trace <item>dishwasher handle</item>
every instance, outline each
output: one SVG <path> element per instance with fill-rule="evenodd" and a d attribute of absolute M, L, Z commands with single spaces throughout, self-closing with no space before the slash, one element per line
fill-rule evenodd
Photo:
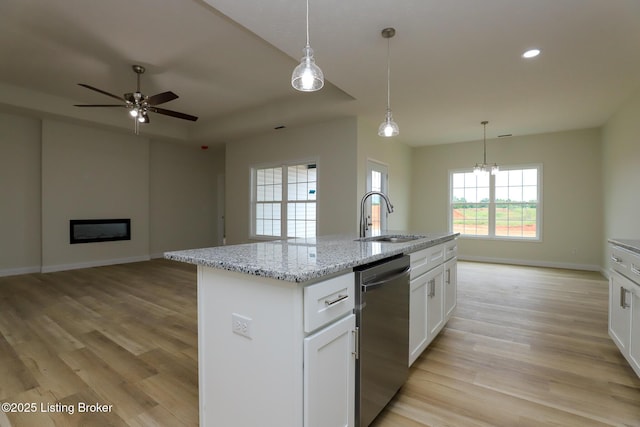
<path fill-rule="evenodd" d="M 368 292 L 376 289 L 383 286 L 387 283 L 403 277 L 409 275 L 411 269 L 409 265 L 399 273 L 393 275 L 385 278 L 381 280 L 365 284 L 362 284 L 362 292 Z"/>

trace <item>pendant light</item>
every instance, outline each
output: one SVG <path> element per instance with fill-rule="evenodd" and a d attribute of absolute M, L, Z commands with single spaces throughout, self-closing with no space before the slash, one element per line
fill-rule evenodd
<path fill-rule="evenodd" d="M 299 65 L 293 71 L 291 79 L 291 83 L 294 89 L 305 92 L 311 92 L 319 90 L 324 86 L 324 77 L 322 71 L 315 63 L 313 52 L 309 42 L 309 1 L 307 0 L 306 3 L 306 44 L 303 50 L 303 56 Z"/>
<path fill-rule="evenodd" d="M 482 121 L 481 123 L 484 128 L 484 133 L 483 142 L 484 152 L 483 163 L 481 164 L 476 163 L 473 169 L 474 174 L 479 175 L 484 174 L 489 172 L 493 175 L 496 175 L 499 171 L 499 167 L 495 162 L 493 165 L 489 166 L 486 161 L 486 126 L 488 123 L 488 121 Z"/>
<path fill-rule="evenodd" d="M 387 105 L 385 119 L 379 127 L 378 131 L 378 135 L 384 137 L 391 137 L 399 135 L 399 128 L 393 119 L 390 104 L 390 39 L 394 36 L 396 32 L 394 28 L 384 28 L 381 33 L 383 38 L 387 38 Z"/>

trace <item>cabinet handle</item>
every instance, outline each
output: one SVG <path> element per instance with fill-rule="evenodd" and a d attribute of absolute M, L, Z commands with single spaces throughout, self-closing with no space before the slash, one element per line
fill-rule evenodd
<path fill-rule="evenodd" d="M 611 260 L 618 264 L 622 263 L 623 260 L 621 258 L 614 256 L 616 255 L 611 255 Z"/>
<path fill-rule="evenodd" d="M 632 263 L 631 267 L 631 271 L 636 274 L 639 274 L 640 276 L 640 268 L 639 270 L 637 266 L 636 268 L 636 265 Z"/>
<path fill-rule="evenodd" d="M 447 277 L 446 282 L 447 284 L 451 284 L 451 269 L 447 269 L 446 272 L 447 270 Z"/>
<path fill-rule="evenodd" d="M 620 290 L 620 304 L 621 308 L 625 309 L 630 307 L 626 302 L 626 294 L 627 290 L 623 287 L 621 285 Z"/>
<path fill-rule="evenodd" d="M 359 359 L 359 327 L 355 327 L 355 328 L 352 332 L 354 336 L 354 350 L 352 353 L 355 357 L 355 359 Z"/>
<path fill-rule="evenodd" d="M 430 297 L 434 297 L 435 295 L 435 279 L 431 279 L 429 282 L 430 289 L 429 292 L 428 296 Z"/>
<path fill-rule="evenodd" d="M 343 295 L 339 294 L 335 299 L 331 300 L 325 300 L 325 304 L 326 306 L 330 306 L 335 304 L 339 302 L 348 298 L 348 295 Z"/>

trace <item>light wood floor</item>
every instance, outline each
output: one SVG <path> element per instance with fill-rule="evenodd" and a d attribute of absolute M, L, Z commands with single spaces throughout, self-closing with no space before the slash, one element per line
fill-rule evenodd
<path fill-rule="evenodd" d="M 406 385 L 373 425 L 377 427 L 449 426 L 453 427 L 508 426 L 640 426 L 640 382 L 607 335 L 607 282 L 597 273 L 469 263 L 460 263 L 458 309 L 442 333 L 415 363 Z M 198 420 L 196 291 L 195 267 L 163 260 L 46 274 L 37 274 L 0 278 L 0 402 L 38 404 L 36 413 L 0 413 L 0 426 L 197 426 Z M 111 413 L 41 412 L 40 403 L 59 403 L 78 408 L 78 402 L 112 404 Z"/>
<path fill-rule="evenodd" d="M 413 365 L 409 380 L 373 426 L 379 427 L 458 426 L 464 427 L 512 426 L 640 426 L 640 381 L 621 355 L 607 334 L 608 283 L 599 273 L 472 263 L 459 263 L 459 279 L 458 308 L 445 329 Z"/>

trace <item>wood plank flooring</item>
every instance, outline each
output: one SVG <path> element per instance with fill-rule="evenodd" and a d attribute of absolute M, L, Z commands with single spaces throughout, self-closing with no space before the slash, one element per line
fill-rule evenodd
<path fill-rule="evenodd" d="M 37 404 L 35 413 L 11 413 L 0 414 L 0 426 L 197 426 L 198 420 L 196 266 L 162 260 L 146 262 L 44 274 L 34 274 L 0 278 L 0 402 Z M 112 405 L 111 411 L 79 413 L 79 403 Z M 66 406 L 46 412 L 40 406 L 59 403 Z"/>
<path fill-rule="evenodd" d="M 607 335 L 607 282 L 597 273 L 472 263 L 459 263 L 458 309 L 442 333 L 413 365 L 409 380 L 373 425 L 379 427 L 451 426 L 456 427 L 525 426 L 640 426 L 640 382 Z M 37 404 L 36 413 L 0 413 L 0 426 L 196 426 L 198 422 L 196 278 L 194 266 L 162 260 L 146 262 L 45 274 L 34 274 L 0 278 L 0 402 Z M 79 403 L 112 405 L 111 411 L 101 413 L 77 411 Z M 60 405 L 45 413 L 41 404 Z M 73 415 L 63 409 L 74 407 Z"/>
<path fill-rule="evenodd" d="M 460 426 L 469 427 L 504 426 L 640 426 L 640 381 L 607 335 L 608 283 L 599 273 L 461 262 L 458 269 L 459 278 L 458 307 L 448 325 L 412 367 L 409 380 L 375 423 L 375 427 Z"/>

